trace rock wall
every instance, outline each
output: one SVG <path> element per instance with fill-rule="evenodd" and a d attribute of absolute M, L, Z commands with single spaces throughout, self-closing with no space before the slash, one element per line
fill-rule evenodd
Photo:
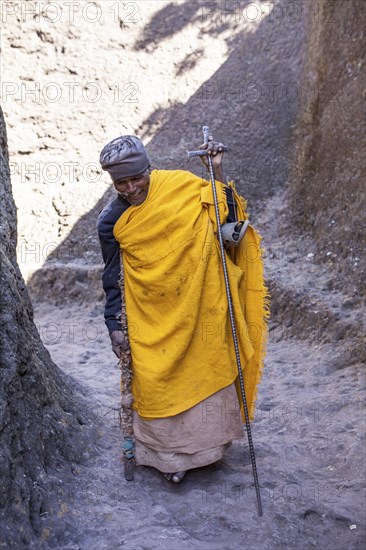
<path fill-rule="evenodd" d="M 63 491 L 61 477 L 65 480 L 72 475 L 73 464 L 85 461 L 86 455 L 91 453 L 96 438 L 91 423 L 91 414 L 76 394 L 78 389 L 75 383 L 57 368 L 41 341 L 33 321 L 33 310 L 25 284 L 16 261 L 17 218 L 10 183 L 6 129 L 1 109 L 0 112 L 0 160 L 1 174 L 0 197 L 0 253 L 1 257 L 0 310 L 1 374 L 0 383 L 0 467 L 1 491 L 0 512 L 1 546 L 9 548 L 41 548 L 42 542 L 33 543 L 37 535 L 45 539 L 49 536 L 42 528 L 42 518 L 58 505 Z"/>
<path fill-rule="evenodd" d="M 25 4 L 4 6 L 3 106 L 8 128 L 14 198 L 19 211 L 18 228 L 18 261 L 33 300 L 51 299 L 94 300 L 100 288 L 101 257 L 95 226 L 98 212 L 110 198 L 110 179 L 98 166 L 99 152 L 107 141 L 123 133 L 135 133 L 144 140 L 155 167 L 188 169 L 201 174 L 200 161 L 187 161 L 186 150 L 197 147 L 202 141 L 202 125 L 209 124 L 216 138 L 224 141 L 231 149 L 225 160 L 228 176 L 234 179 L 253 207 L 273 194 L 287 179 L 291 132 L 298 111 L 298 101 L 294 93 L 301 70 L 304 38 L 302 0 L 298 11 L 291 0 L 282 0 L 261 5 L 246 0 L 236 3 L 197 3 L 190 1 L 140 1 L 119 4 L 112 0 L 94 3 L 81 0 L 72 11 L 65 1 L 57 12 L 54 3 L 29 1 Z"/>
<path fill-rule="evenodd" d="M 365 61 L 364 50 L 366 22 L 366 3 L 362 0 L 354 0 L 346 2 L 339 0 L 323 0 L 315 7 L 311 1 L 306 4 L 308 30 L 307 34 L 306 59 L 302 87 L 306 92 L 297 122 L 295 134 L 296 145 L 290 194 L 291 225 L 312 235 L 318 245 L 314 260 L 328 265 L 335 273 L 334 283 L 337 288 L 357 295 L 364 291 L 362 260 L 365 243 L 363 234 L 365 206 L 364 197 L 364 186 L 366 167 L 364 160 L 365 126 L 363 108 Z"/>

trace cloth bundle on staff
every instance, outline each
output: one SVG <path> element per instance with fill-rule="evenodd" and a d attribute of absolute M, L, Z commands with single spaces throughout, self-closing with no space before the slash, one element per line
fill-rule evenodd
<path fill-rule="evenodd" d="M 122 252 L 121 253 L 121 271 L 119 283 L 121 294 L 121 329 L 124 335 L 125 342 L 128 346 L 126 350 L 121 350 L 119 365 L 121 373 L 120 389 L 121 387 L 120 425 L 123 436 L 123 453 L 124 471 L 125 479 L 129 481 L 134 480 L 135 446 L 133 428 L 133 396 L 131 387 L 132 381 L 132 375 L 131 352 L 129 344 L 127 320 L 124 281 L 124 276 Z"/>

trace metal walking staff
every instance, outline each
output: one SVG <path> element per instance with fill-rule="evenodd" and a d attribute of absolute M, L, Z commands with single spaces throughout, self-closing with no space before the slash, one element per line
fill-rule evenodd
<path fill-rule="evenodd" d="M 218 231 L 218 237 L 225 283 L 229 312 L 232 335 L 235 351 L 239 380 L 241 397 L 243 404 L 248 441 L 256 494 L 259 516 L 263 516 L 263 511 L 255 455 L 254 447 L 252 438 L 248 407 L 245 391 L 244 381 L 239 350 L 236 325 L 235 321 L 230 287 L 225 253 L 222 234 L 216 186 L 212 159 L 210 154 L 203 149 L 198 151 L 188 151 L 187 154 L 189 158 L 200 156 L 207 155 L 208 161 L 209 171 L 213 194 L 216 219 Z M 203 130 L 205 145 L 209 142 L 210 131 L 208 127 L 204 125 Z M 224 146 L 223 151 L 228 150 Z"/>

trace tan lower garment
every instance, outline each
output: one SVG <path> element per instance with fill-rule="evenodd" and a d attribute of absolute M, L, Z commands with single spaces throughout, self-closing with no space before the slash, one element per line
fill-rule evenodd
<path fill-rule="evenodd" d="M 231 384 L 186 411 L 171 417 L 148 420 L 141 418 L 135 411 L 133 422 L 134 432 L 136 443 L 135 455 L 137 464 L 141 465 L 152 466 L 165 473 L 182 471 L 207 465 L 221 459 L 226 449 L 230 445 L 232 440 L 243 438 L 243 428 L 237 396 L 234 384 Z"/>

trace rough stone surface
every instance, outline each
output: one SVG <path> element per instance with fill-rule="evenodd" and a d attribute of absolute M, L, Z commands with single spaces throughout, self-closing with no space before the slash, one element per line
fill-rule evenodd
<path fill-rule="evenodd" d="M 366 163 L 364 159 L 365 137 L 364 101 L 366 4 L 363 0 L 342 1 L 324 0 L 317 4 L 318 14 L 315 18 L 313 2 L 307 2 L 306 9 L 308 28 L 306 39 L 306 63 L 300 88 L 307 91 L 296 125 L 295 140 L 296 148 L 293 177 L 290 188 L 291 225 L 296 225 L 300 231 L 309 232 L 318 244 L 314 260 L 326 265 L 337 273 L 333 283 L 338 289 L 364 295 L 364 251 L 366 243 L 364 232 Z"/>
<path fill-rule="evenodd" d="M 76 463 L 82 463 L 87 453 L 91 453 L 96 436 L 95 431 L 91 426 L 91 415 L 78 390 L 78 385 L 67 376 L 53 363 L 47 350 L 43 345 L 33 321 L 33 310 L 25 284 L 16 261 L 16 212 L 10 185 L 6 130 L 3 116 L 0 110 L 0 159 L 1 175 L 0 198 L 1 209 L 0 242 L 1 265 L 0 304 L 1 375 L 0 382 L 0 461 L 1 496 L 0 511 L 1 546 L 8 548 L 40 548 L 45 534 L 42 530 L 42 516 L 47 515 L 53 506 L 59 506 L 62 496 L 62 484 L 65 477 L 72 476 L 72 470 Z"/>
<path fill-rule="evenodd" d="M 110 197 L 110 179 L 97 167 L 100 151 L 105 143 L 120 133 L 137 133 L 147 145 L 154 166 L 166 169 L 180 167 L 203 175 L 199 160 L 188 161 L 186 151 L 202 144 L 202 126 L 208 123 L 216 137 L 228 145 L 230 150 L 226 165 L 228 176 L 235 180 L 254 208 L 259 200 L 270 196 L 286 182 L 291 156 L 291 134 L 300 103 L 296 95 L 303 59 L 304 20 L 301 12 L 293 13 L 293 2 L 280 0 L 272 12 L 270 2 L 260 16 L 244 11 L 252 3 L 247 0 L 237 4 L 234 13 L 195 2 L 138 2 L 118 5 L 110 0 L 101 2 L 101 19 L 91 23 L 93 8 L 83 14 L 84 1 L 78 3 L 71 18 L 67 5 L 62 5 L 58 19 L 52 24 L 41 11 L 38 19 L 31 14 L 46 4 L 27 1 L 27 14 L 7 15 L 2 39 L 6 60 L 3 64 L 3 78 L 7 85 L 4 106 L 8 126 L 14 196 L 19 210 L 18 260 L 27 282 L 35 271 L 51 268 L 61 283 L 65 278 L 61 264 L 69 264 L 68 272 L 77 271 L 76 278 L 82 283 L 88 269 L 102 263 L 95 231 L 95 219 Z M 53 290 L 53 275 L 44 274 L 51 284 L 39 286 L 39 275 L 29 284 L 30 292 L 40 297 L 58 295 L 58 289 Z M 66 282 L 63 292 L 74 287 Z M 49 15 L 57 19 L 51 8 Z"/>
<path fill-rule="evenodd" d="M 345 199 L 348 222 L 334 205 L 333 195 L 341 200 L 342 178 L 359 193 L 358 175 L 362 167 L 361 157 L 352 153 L 359 134 L 360 81 L 358 63 L 361 30 L 365 27 L 362 1 L 297 1 L 214 3 L 143 1 L 120 3 L 106 0 L 98 3 L 77 1 L 73 18 L 64 3 L 57 23 L 20 12 L 7 18 L 2 39 L 4 49 L 3 78 L 16 86 L 3 103 L 8 123 L 14 194 L 18 210 L 18 258 L 34 301 L 36 325 L 56 364 L 79 381 L 97 412 L 103 452 L 87 459 L 68 475 L 60 475 L 64 489 L 57 504 L 41 515 L 43 539 L 50 548 L 101 550 L 113 548 L 167 550 L 241 549 L 244 541 L 252 550 L 311 548 L 333 550 L 364 549 L 364 449 L 361 435 L 365 430 L 363 395 L 365 383 L 361 342 L 363 313 L 359 287 L 360 263 L 346 273 L 346 261 L 338 251 L 336 264 L 325 245 L 325 237 L 340 245 L 325 223 L 341 219 L 336 231 L 344 232 L 350 219 L 358 247 L 359 202 Z M 233 444 L 223 463 L 190 473 L 179 487 L 171 487 L 153 469 L 137 468 L 134 484 L 125 483 L 120 460 L 119 401 L 119 375 L 103 321 L 103 302 L 100 284 L 101 258 L 95 231 L 95 219 L 112 194 L 107 177 L 92 166 L 90 172 L 82 171 L 88 162 L 96 162 L 103 143 L 121 133 L 135 133 L 146 141 L 154 166 L 165 168 L 183 167 L 202 175 L 198 161 L 188 162 L 184 151 L 201 144 L 201 126 L 209 123 L 215 135 L 230 147 L 225 167 L 249 202 L 252 222 L 264 236 L 267 278 L 273 296 L 268 355 L 259 394 L 253 433 L 265 512 L 263 520 L 257 517 L 246 438 Z M 58 83 L 63 96 L 53 103 L 50 84 Z M 40 97 L 22 96 L 22 89 L 32 90 L 39 85 Z M 75 83 L 75 101 L 71 100 L 66 83 Z M 252 9 L 260 4 L 264 13 L 257 19 Z M 91 21 L 97 7 L 101 8 L 101 20 Z M 99 85 L 101 98 L 91 102 Z M 37 2 L 27 1 L 27 9 L 35 9 Z M 321 170 L 329 185 L 324 190 Z"/>

